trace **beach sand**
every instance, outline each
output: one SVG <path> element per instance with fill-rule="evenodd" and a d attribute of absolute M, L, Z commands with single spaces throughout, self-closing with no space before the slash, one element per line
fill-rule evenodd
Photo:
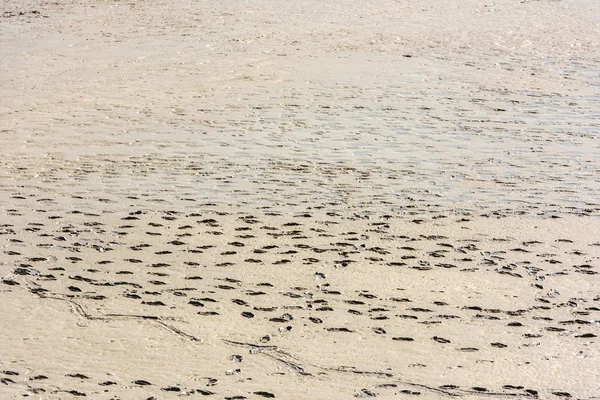
<path fill-rule="evenodd" d="M 600 399 L 600 199 L 600 77 L 598 48 L 600 3 L 580 0 L 544 1 L 276 1 L 8 1 L 0 3 L 0 302 L 0 398 L 68 399 L 82 397 L 105 399 L 167 399 L 179 397 L 229 399 L 469 398 Z"/>

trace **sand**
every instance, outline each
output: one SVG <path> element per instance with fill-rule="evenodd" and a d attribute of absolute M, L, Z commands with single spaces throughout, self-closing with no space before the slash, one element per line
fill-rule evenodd
<path fill-rule="evenodd" d="M 598 49 L 600 4 L 594 1 L 362 1 L 213 2 L 205 1 L 10 1 L 0 3 L 0 300 L 3 306 L 0 328 L 0 393 L 2 398 L 70 399 L 82 396 L 101 399 L 168 399 L 172 398 L 259 399 L 439 398 L 600 399 L 600 277 L 600 145 L 600 53 Z"/>

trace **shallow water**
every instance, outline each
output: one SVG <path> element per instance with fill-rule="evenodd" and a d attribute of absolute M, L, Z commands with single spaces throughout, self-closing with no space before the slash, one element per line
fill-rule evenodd
<path fill-rule="evenodd" d="M 310 87 L 306 94 L 295 99 L 301 106 L 281 104 L 286 95 L 271 100 L 263 94 L 259 106 L 245 105 L 236 109 L 230 105 L 203 113 L 205 118 L 224 119 L 201 129 L 182 130 L 174 127 L 169 132 L 132 135 L 137 138 L 128 145 L 113 145 L 109 153 L 104 154 L 112 140 L 100 146 L 69 150 L 66 154 L 71 160 L 65 165 L 60 152 L 31 165 L 29 158 L 4 160 L 6 172 L 20 168 L 18 175 L 43 176 L 67 188 L 73 178 L 80 191 L 90 184 L 90 190 L 103 186 L 139 195 L 153 187 L 166 185 L 171 196 L 190 194 L 202 200 L 249 204 L 277 200 L 268 193 L 275 193 L 284 185 L 301 184 L 310 188 L 310 195 L 295 193 L 313 202 L 340 201 L 360 204 L 378 196 L 396 206 L 408 205 L 414 198 L 450 209 L 458 207 L 487 212 L 548 214 L 555 213 L 598 214 L 600 186 L 600 151 L 595 129 L 598 119 L 594 112 L 600 105 L 597 96 L 559 96 L 551 93 L 523 94 L 514 92 L 498 95 L 492 100 L 475 100 L 486 93 L 445 93 L 440 97 L 403 98 L 397 89 L 382 86 L 375 88 L 330 88 L 330 99 L 312 104 L 311 95 L 318 88 Z M 334 195 L 337 181 L 343 186 L 369 189 L 350 196 Z M 360 93 L 364 90 L 372 93 L 352 97 L 352 103 L 341 105 L 348 93 Z M 387 99 L 384 105 L 377 105 L 377 96 Z M 63 166 L 60 177 L 51 170 Z M 80 146 L 90 140 L 97 141 L 87 135 Z"/>

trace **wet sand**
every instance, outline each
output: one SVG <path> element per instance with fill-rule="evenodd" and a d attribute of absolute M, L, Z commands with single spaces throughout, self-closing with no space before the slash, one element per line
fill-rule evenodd
<path fill-rule="evenodd" d="M 584 1 L 406 2 L 143 2 L 95 1 L 50 3 L 29 1 L 0 4 L 0 245 L 0 298 L 4 306 L 0 328 L 0 390 L 6 398 L 70 399 L 83 396 L 102 399 L 200 397 L 220 399 L 487 398 L 600 399 L 599 317 L 600 313 L 600 192 L 598 26 L 599 4 Z"/>

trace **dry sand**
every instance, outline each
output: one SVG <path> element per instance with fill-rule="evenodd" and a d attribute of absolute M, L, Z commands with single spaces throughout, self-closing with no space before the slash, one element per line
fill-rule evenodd
<path fill-rule="evenodd" d="M 2 316 L 0 327 L 0 398 L 54 399 L 279 398 L 283 399 L 418 398 L 600 399 L 600 278 L 600 147 L 597 142 L 600 129 L 600 2 L 579 0 L 345 1 L 67 1 L 5 0 L 0 4 L 0 261 Z"/>

